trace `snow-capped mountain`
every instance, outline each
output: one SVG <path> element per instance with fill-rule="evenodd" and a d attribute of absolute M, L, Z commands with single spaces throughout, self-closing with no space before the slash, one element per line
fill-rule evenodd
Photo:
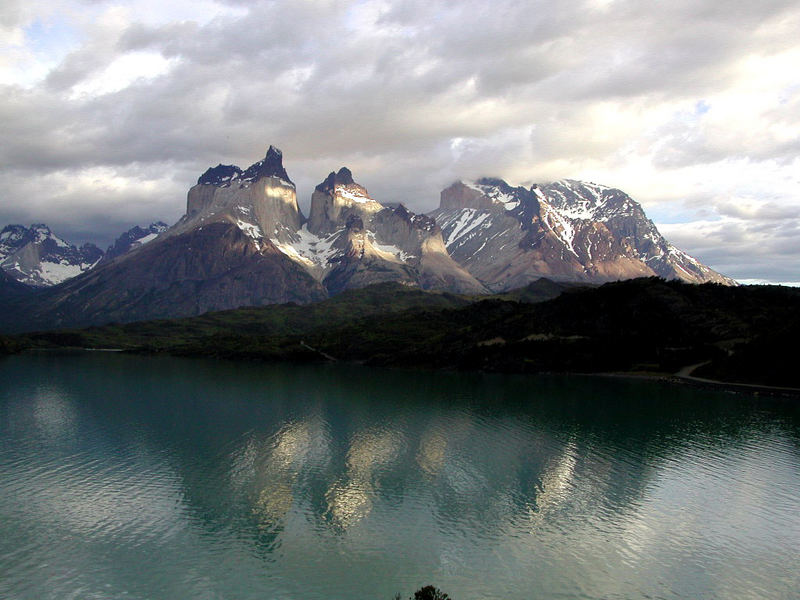
<path fill-rule="evenodd" d="M 647 217 L 640 205 L 620 190 L 596 184 L 569 180 L 530 187 L 512 187 L 501 179 L 485 178 L 472 182 L 457 182 L 441 192 L 440 208 L 429 214 L 441 226 L 446 246 L 452 257 L 489 288 L 498 291 L 522 286 L 540 277 L 571 281 L 600 282 L 653 275 L 695 283 L 712 282 L 734 285 L 734 281 L 719 274 L 670 244 Z"/>
<path fill-rule="evenodd" d="M 309 220 L 291 238 L 289 243 L 277 244 L 281 250 L 300 261 L 331 293 L 385 281 L 397 281 L 426 289 L 447 290 L 462 293 L 482 293 L 486 289 L 453 260 L 445 249 L 440 230 L 433 219 L 410 212 L 403 206 L 387 207 L 372 199 L 366 189 L 354 181 L 350 169 L 344 168 L 332 173 L 316 187 L 312 196 Z"/>
<path fill-rule="evenodd" d="M 82 274 L 38 293 L 11 318 L 18 329 L 71 326 L 195 315 L 214 310 L 288 302 L 306 303 L 349 289 L 389 280 L 428 289 L 477 294 L 520 287 L 543 276 L 556 280 L 597 282 L 652 275 L 698 282 L 733 283 L 667 243 L 634 200 L 614 188 L 567 180 L 531 188 L 513 187 L 496 178 L 454 184 L 442 192 L 440 208 L 428 215 L 414 214 L 401 204 L 389 206 L 374 200 L 346 167 L 331 173 L 313 190 L 309 216 L 306 220 L 298 205 L 295 186 L 282 164 L 282 153 L 271 145 L 264 158 L 246 169 L 223 164 L 207 169 L 188 192 L 185 215 L 170 229 L 161 224 L 129 230 L 108 250 L 111 257 L 88 270 L 103 255 L 99 249 L 81 262 Z M 29 230 L 14 226 L 5 228 L 0 236 L 4 265 L 23 265 L 22 256 L 50 257 L 55 250 L 79 252 L 39 225 Z"/>
<path fill-rule="evenodd" d="M 7 225 L 0 233 L 0 266 L 5 272 L 18 281 L 32 286 L 41 287 L 55 285 L 89 270 L 103 257 L 103 251 L 93 244 L 87 243 L 79 248 L 58 237 L 45 224 L 34 224 L 29 228 L 19 225 Z"/>
<path fill-rule="evenodd" d="M 305 268 L 279 250 L 264 233 L 278 240 L 288 240 L 287 233 L 298 230 L 303 220 L 297 205 L 294 185 L 283 168 L 281 153 L 271 146 L 264 159 L 244 171 L 232 165 L 209 168 L 188 192 L 186 214 L 173 226 L 150 241 L 99 265 L 89 272 L 50 290 L 40 297 L 40 304 L 28 319 L 57 326 L 197 315 L 208 311 L 285 302 L 307 302 L 325 298 L 327 293 Z"/>
<path fill-rule="evenodd" d="M 168 229 L 168 225 L 160 221 L 158 221 L 144 228 L 137 225 L 120 235 L 116 240 L 113 245 L 109 246 L 102 260 L 105 261 L 111 260 L 145 244 L 150 242 Z"/>
<path fill-rule="evenodd" d="M 311 302 L 345 289 L 385 281 L 396 281 L 415 286 L 468 293 L 483 293 L 487 289 L 448 256 L 438 225 L 430 217 L 413 214 L 401 206 L 386 207 L 369 197 L 367 190 L 355 182 L 347 168 L 330 174 L 313 192 L 308 221 L 298 207 L 295 186 L 283 166 L 281 151 L 271 146 L 262 160 L 244 170 L 234 165 L 221 165 L 208 169 L 188 192 L 186 213 L 176 224 L 147 243 L 134 248 L 53 289 L 40 298 L 40 306 L 25 317 L 48 326 L 74 325 L 193 315 L 215 310 L 285 302 Z"/>
<path fill-rule="evenodd" d="M 280 151 L 271 146 L 264 160 L 243 171 L 234 165 L 219 165 L 205 172 L 189 193 L 186 216 L 170 232 L 170 236 L 211 222 L 233 223 L 248 237 L 259 252 L 275 249 L 306 271 L 330 293 L 384 281 L 398 281 L 428 289 L 443 289 L 466 293 L 481 293 L 486 289 L 449 257 L 435 222 L 428 217 L 411 213 L 402 206 L 389 208 L 372 199 L 366 189 L 354 181 L 347 167 L 331 173 L 313 191 L 309 219 L 305 218 L 298 207 L 294 185 L 283 167 Z"/>

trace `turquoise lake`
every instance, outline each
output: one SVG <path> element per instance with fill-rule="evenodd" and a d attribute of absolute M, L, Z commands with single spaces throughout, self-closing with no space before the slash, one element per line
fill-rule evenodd
<path fill-rule="evenodd" d="M 27 354 L 0 359 L 0 599 L 392 599 L 397 592 L 407 599 L 420 586 L 433 583 L 456 600 L 483 599 L 800 598 L 800 408 L 798 402 L 704 390 L 643 380 L 550 376 L 534 377 L 377 370 L 345 365 L 294 366 L 76 352 Z"/>

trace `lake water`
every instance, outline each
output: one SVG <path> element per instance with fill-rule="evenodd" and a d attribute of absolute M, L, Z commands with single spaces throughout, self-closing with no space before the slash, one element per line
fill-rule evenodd
<path fill-rule="evenodd" d="M 433 583 L 455 599 L 795 598 L 800 597 L 800 413 L 795 403 L 632 380 L 554 377 L 514 377 L 373 370 L 342 365 L 302 366 L 220 362 L 101 353 L 20 355 L 0 360 L 0 599 L 128 598 L 133 599 L 324 599 L 409 597 L 420 586 Z"/>

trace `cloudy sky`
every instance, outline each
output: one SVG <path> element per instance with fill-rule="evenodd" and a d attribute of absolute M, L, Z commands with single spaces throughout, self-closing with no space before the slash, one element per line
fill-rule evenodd
<path fill-rule="evenodd" d="M 570 177 L 612 185 L 632 194 L 670 240 L 714 268 L 737 279 L 800 283 L 800 2 L 796 0 L 670 0 L 661 2 L 614 0 L 359 0 L 132 0 L 3 0 L 0 4 L 0 224 L 45 222 L 70 242 L 93 241 L 104 247 L 125 228 L 159 219 L 172 223 L 184 212 L 186 191 L 207 167 L 221 162 L 245 167 L 262 157 L 270 143 L 280 147 L 305 211 L 314 185 L 344 164 L 378 201 L 403 202 L 417 212 L 435 209 L 440 190 L 455 180 L 497 175 L 518 186 Z"/>

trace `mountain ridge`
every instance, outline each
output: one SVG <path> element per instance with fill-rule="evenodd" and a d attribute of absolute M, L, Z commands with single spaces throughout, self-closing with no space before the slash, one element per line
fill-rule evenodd
<path fill-rule="evenodd" d="M 697 282 L 710 281 L 735 284 L 667 243 L 636 201 L 615 188 L 570 180 L 529 187 L 515 187 L 498 178 L 483 178 L 473 182 L 456 182 L 441 192 L 439 208 L 427 214 L 414 214 L 401 203 L 387 206 L 372 198 L 347 167 L 329 173 L 313 190 L 308 218 L 299 207 L 296 188 L 283 165 L 283 153 L 271 145 L 262 159 L 245 168 L 220 164 L 205 171 L 187 193 L 185 214 L 171 227 L 154 223 L 149 230 L 134 228 L 119 237 L 110 258 L 95 263 L 94 268 L 30 298 L 31 307 L 21 307 L 17 319 L 27 327 L 65 327 L 161 317 L 192 316 L 206 311 L 291 301 L 305 304 L 351 289 L 391 281 L 414 287 L 475 295 L 518 288 L 539 278 L 590 283 L 654 275 Z"/>
<path fill-rule="evenodd" d="M 637 202 L 619 189 L 567 179 L 544 185 L 535 184 L 529 188 L 511 186 L 502 179 L 483 178 L 472 182 L 457 181 L 441 192 L 440 207 L 429 213 L 441 226 L 447 246 L 454 259 L 493 290 L 511 289 L 537 277 L 549 277 L 561 280 L 600 282 L 639 277 L 658 276 L 695 283 L 714 282 L 735 286 L 735 281 L 717 273 L 667 242 Z"/>

